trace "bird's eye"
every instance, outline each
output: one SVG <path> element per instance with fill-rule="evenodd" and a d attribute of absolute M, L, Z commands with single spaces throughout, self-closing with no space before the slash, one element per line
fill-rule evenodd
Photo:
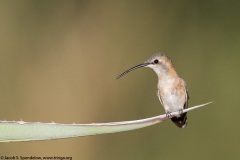
<path fill-rule="evenodd" d="M 154 63 L 157 64 L 159 62 L 157 58 L 155 61 L 154 59 Z"/>

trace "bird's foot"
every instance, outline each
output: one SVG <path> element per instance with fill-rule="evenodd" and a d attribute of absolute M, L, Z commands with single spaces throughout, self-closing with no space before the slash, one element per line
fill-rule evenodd
<path fill-rule="evenodd" d="M 179 113 L 180 116 L 183 112 L 183 109 L 181 109 L 178 111 Z"/>
<path fill-rule="evenodd" d="M 167 111 L 166 113 L 166 117 L 170 118 L 168 117 L 172 116 L 171 112 Z"/>

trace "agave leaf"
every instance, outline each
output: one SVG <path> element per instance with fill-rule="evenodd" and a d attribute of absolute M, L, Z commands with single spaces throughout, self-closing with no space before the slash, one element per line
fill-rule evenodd
<path fill-rule="evenodd" d="M 15 121 L 0 121 L 0 142 L 9 142 L 24 141 L 47 140 L 54 139 L 67 138 L 85 136 L 112 133 L 127 131 L 141 128 L 153 125 L 164 121 L 170 118 L 179 114 L 178 112 L 173 112 L 171 117 L 166 117 L 166 115 L 161 115 L 149 118 L 137 120 L 129 121 L 116 122 L 104 123 L 80 124 L 70 124 L 48 123 L 33 122 Z M 213 102 L 210 102 L 205 104 L 199 105 L 183 110 L 184 113 L 209 104 Z"/>

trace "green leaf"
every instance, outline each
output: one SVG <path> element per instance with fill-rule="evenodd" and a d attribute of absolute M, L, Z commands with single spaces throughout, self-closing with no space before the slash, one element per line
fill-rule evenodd
<path fill-rule="evenodd" d="M 141 128 L 153 125 L 164 121 L 174 116 L 179 115 L 179 112 L 173 112 L 170 117 L 166 117 L 166 114 L 154 117 L 138 120 L 128 121 L 116 122 L 104 123 L 82 124 L 69 124 L 47 123 L 34 122 L 14 121 L 0 121 L 0 142 L 9 142 L 24 141 L 47 140 L 54 139 L 67 138 L 85 136 L 112 133 L 127 131 Z M 208 103 L 196 106 L 183 110 L 184 113 L 209 104 L 213 102 Z"/>

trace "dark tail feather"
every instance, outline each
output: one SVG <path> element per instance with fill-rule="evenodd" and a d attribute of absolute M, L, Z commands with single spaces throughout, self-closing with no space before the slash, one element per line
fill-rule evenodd
<path fill-rule="evenodd" d="M 175 117 L 171 118 L 172 122 L 173 122 L 180 128 L 184 128 L 187 124 L 187 113 L 184 113 L 179 116 L 181 117 Z"/>

